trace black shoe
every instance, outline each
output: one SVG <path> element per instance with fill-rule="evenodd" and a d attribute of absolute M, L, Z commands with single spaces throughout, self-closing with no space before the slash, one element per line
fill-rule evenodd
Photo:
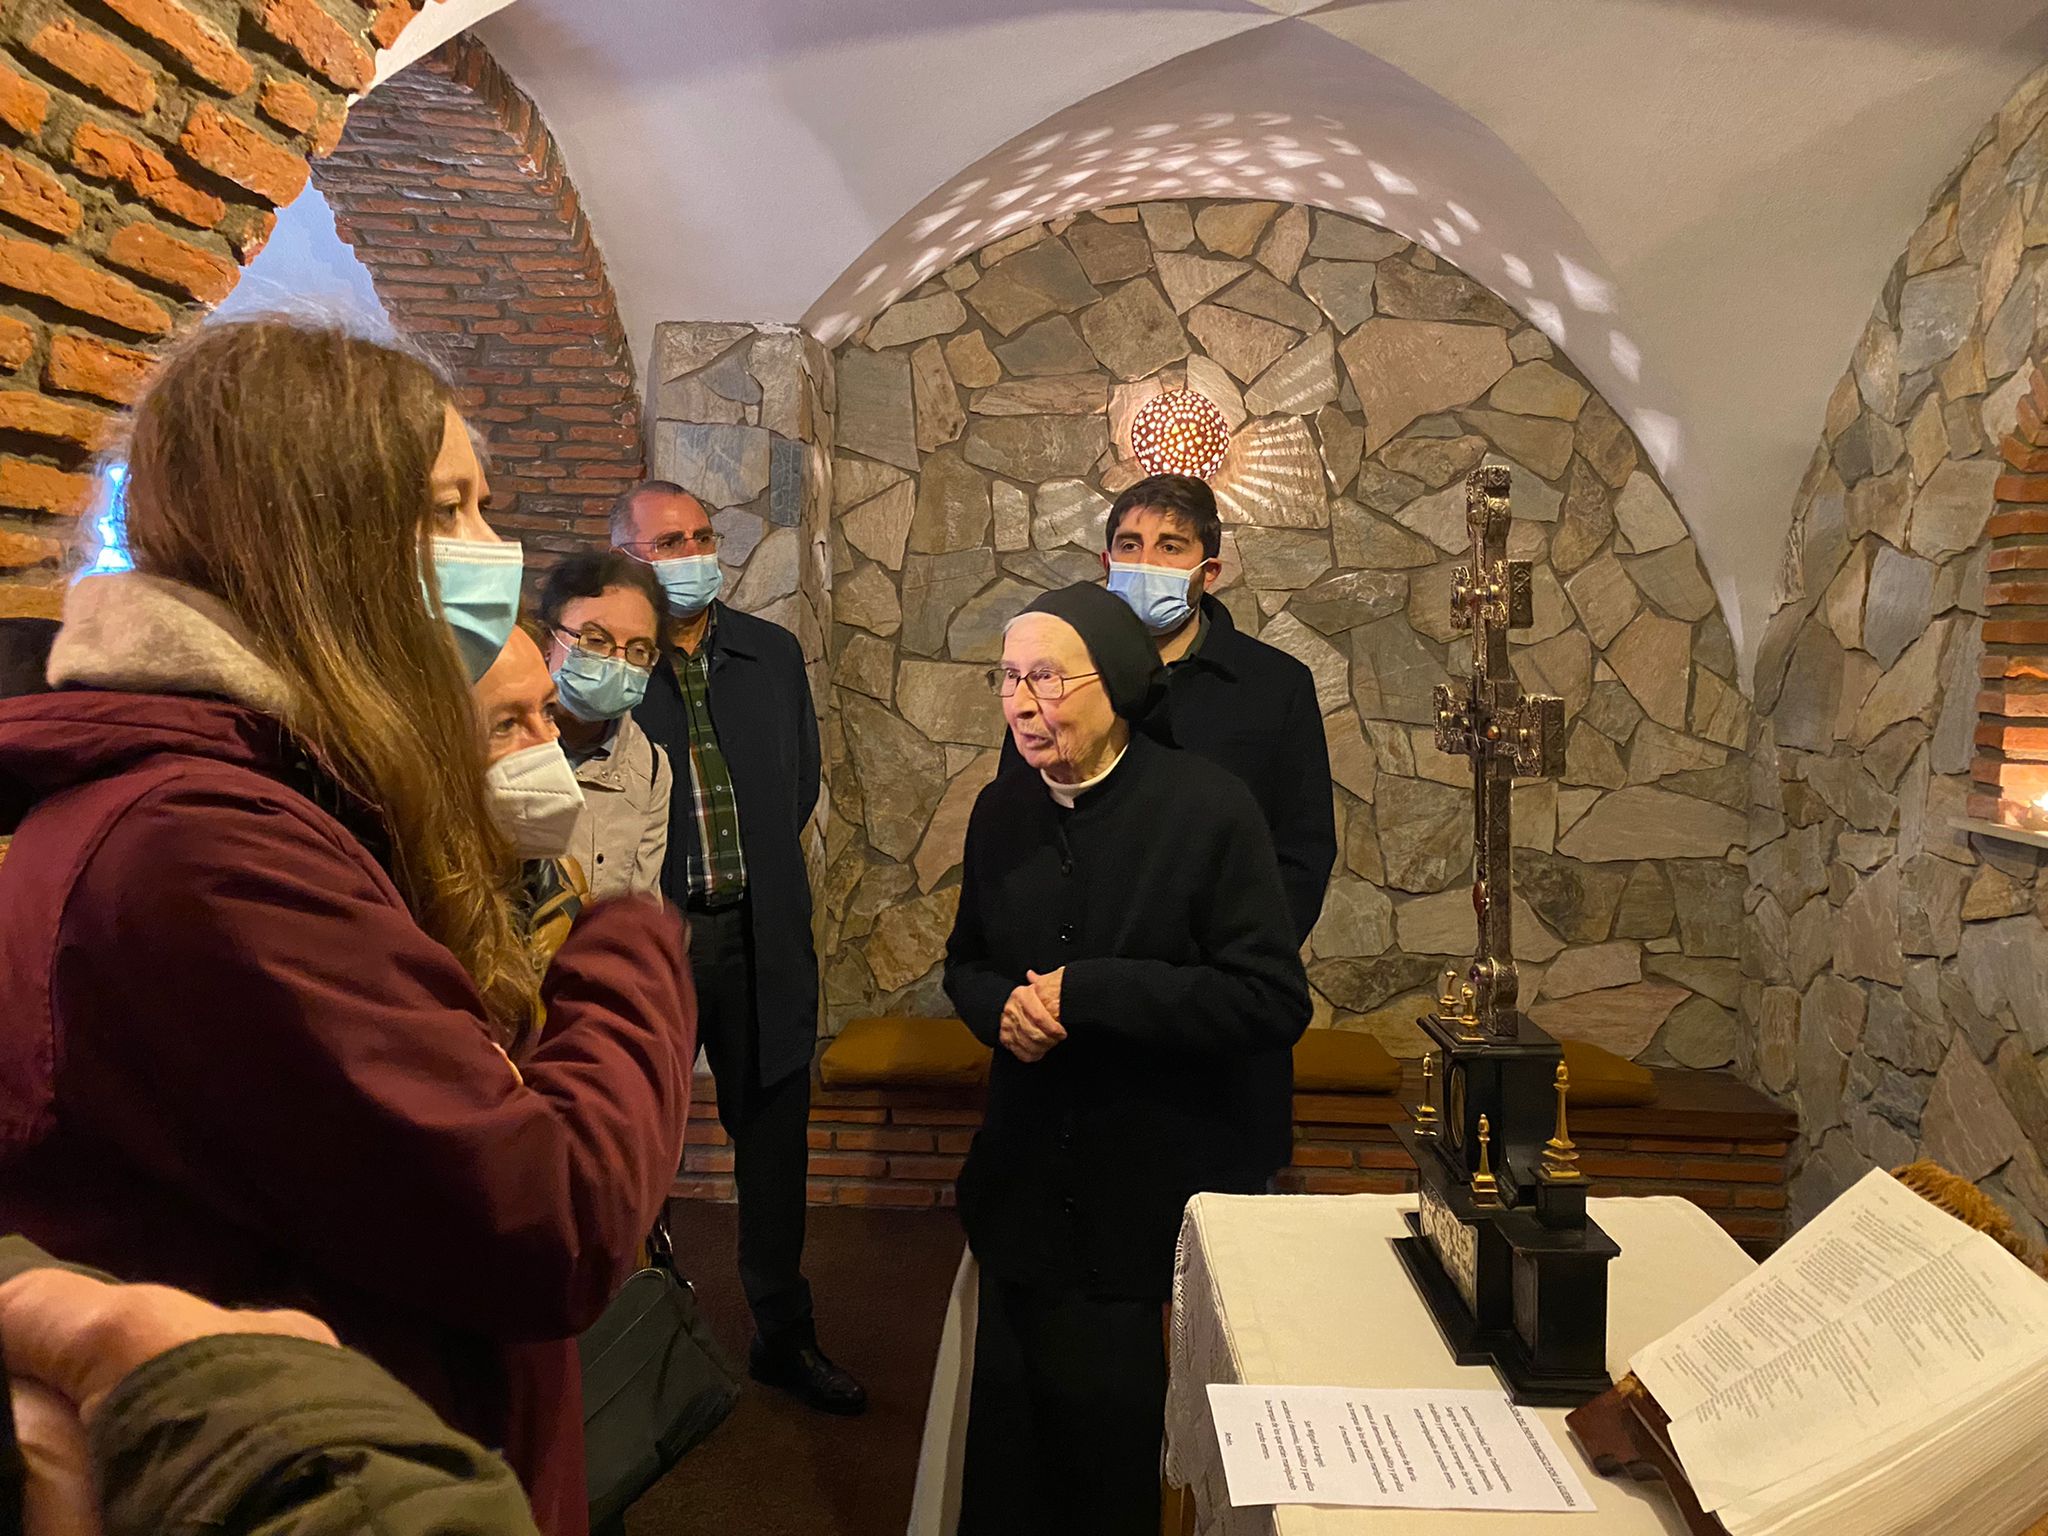
<path fill-rule="evenodd" d="M 806 1341 L 773 1347 L 757 1336 L 752 1342 L 749 1353 L 749 1371 L 755 1381 L 786 1391 L 817 1411 L 854 1417 L 864 1412 L 867 1402 L 867 1392 L 851 1375 L 826 1357 L 814 1342 Z"/>

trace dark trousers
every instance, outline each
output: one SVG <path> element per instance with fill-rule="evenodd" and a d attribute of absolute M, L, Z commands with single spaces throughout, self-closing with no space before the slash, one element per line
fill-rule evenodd
<path fill-rule="evenodd" d="M 738 1264 L 741 1283 L 760 1335 L 769 1342 L 810 1342 L 813 1298 L 801 1268 L 807 1201 L 809 1070 L 801 1069 L 767 1085 L 761 1082 L 759 1029 L 754 1002 L 747 905 L 723 909 L 690 912 L 690 952 L 699 1010 L 699 1036 L 716 1083 L 719 1117 L 733 1147 L 738 1217 Z"/>
<path fill-rule="evenodd" d="M 1036 1291 L 981 1274 L 958 1536 L 1158 1536 L 1161 1512 L 1161 1450 L 1167 1373 L 1161 1302 L 1094 1299 L 1078 1293 Z"/>

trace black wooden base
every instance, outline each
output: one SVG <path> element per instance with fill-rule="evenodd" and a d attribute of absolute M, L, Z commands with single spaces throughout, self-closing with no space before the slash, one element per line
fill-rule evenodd
<path fill-rule="evenodd" d="M 1428 1308 L 1448 1351 L 1458 1365 L 1492 1364 L 1499 1335 L 1482 1332 L 1422 1231 L 1418 1214 L 1410 1212 L 1403 1217 L 1412 1235 L 1390 1240 L 1396 1254 Z"/>
<path fill-rule="evenodd" d="M 1541 1372 L 1533 1363 L 1517 1335 L 1509 1334 L 1504 1351 L 1494 1357 L 1495 1369 L 1506 1384 L 1514 1401 L 1523 1406 L 1576 1408 L 1612 1388 L 1612 1379 L 1604 1370 L 1590 1374 Z"/>
<path fill-rule="evenodd" d="M 1403 1217 L 1412 1235 L 1390 1240 L 1397 1256 L 1429 1310 L 1455 1363 L 1462 1365 L 1484 1364 L 1492 1366 L 1511 1398 L 1518 1405 L 1536 1407 L 1576 1407 L 1611 1389 L 1613 1383 L 1606 1373 L 1545 1372 L 1538 1369 L 1513 1329 L 1488 1331 L 1480 1329 L 1421 1231 L 1419 1215 L 1410 1211 Z"/>

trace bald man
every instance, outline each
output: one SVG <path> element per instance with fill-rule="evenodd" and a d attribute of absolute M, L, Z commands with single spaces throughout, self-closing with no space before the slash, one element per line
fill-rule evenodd
<path fill-rule="evenodd" d="M 568 798 L 552 791 L 547 777 L 522 774 L 509 781 L 498 765 L 535 748 L 554 748 L 558 752 L 557 689 L 537 643 L 524 628 L 516 627 L 493 663 L 471 690 L 484 745 L 486 768 L 493 770 L 488 785 L 493 812 L 524 859 L 519 915 L 543 967 L 566 938 L 572 924 L 589 901 L 587 874 L 566 851 L 564 816 Z M 556 770 L 553 791 L 575 785 L 573 769 Z"/>
<path fill-rule="evenodd" d="M 666 645 L 635 718 L 674 767 L 663 893 L 689 914 L 691 958 L 699 1006 L 699 1035 L 716 1082 L 719 1116 L 734 1148 L 740 1276 L 757 1327 L 749 1358 L 752 1376 L 826 1413 L 857 1414 L 865 1407 L 866 1391 L 818 1348 L 810 1288 L 801 1267 L 807 1197 L 809 1101 L 817 1030 L 818 969 L 811 936 L 812 904 L 801 836 L 821 793 L 817 718 L 799 644 L 785 629 L 717 602 L 723 581 L 716 530 L 703 503 L 674 482 L 650 481 L 623 495 L 613 511 L 613 547 L 650 565 L 665 590 L 672 617 Z"/>

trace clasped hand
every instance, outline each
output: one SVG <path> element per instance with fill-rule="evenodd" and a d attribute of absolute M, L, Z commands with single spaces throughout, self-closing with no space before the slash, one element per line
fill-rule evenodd
<path fill-rule="evenodd" d="M 1027 970 L 1025 984 L 1014 989 L 1003 1008 L 1000 1024 L 1000 1040 L 1021 1062 L 1035 1062 L 1067 1037 L 1060 1021 L 1060 1004 L 1064 967 L 1047 974 Z"/>

